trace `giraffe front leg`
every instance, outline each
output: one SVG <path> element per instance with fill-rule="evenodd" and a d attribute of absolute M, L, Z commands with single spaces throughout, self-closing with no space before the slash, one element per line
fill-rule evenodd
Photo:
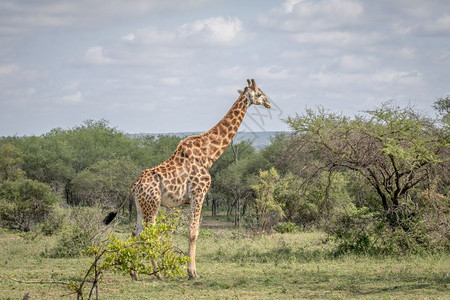
<path fill-rule="evenodd" d="M 201 212 L 202 204 L 202 200 L 197 201 L 193 200 L 190 206 L 190 213 L 189 218 L 190 216 L 189 237 L 189 253 L 190 259 L 188 267 L 188 273 L 189 279 L 197 279 L 198 277 L 196 270 L 196 244 L 199 232 L 199 224 Z"/>

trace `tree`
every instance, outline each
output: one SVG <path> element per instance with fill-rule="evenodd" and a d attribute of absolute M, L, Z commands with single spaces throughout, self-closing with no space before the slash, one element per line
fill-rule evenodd
<path fill-rule="evenodd" d="M 444 157 L 444 162 L 437 167 L 436 173 L 439 177 L 440 181 L 439 190 L 444 194 L 448 194 L 450 183 L 450 169 L 448 157 L 450 157 L 450 151 L 449 142 L 447 142 L 447 146 L 443 149 L 441 157 Z M 433 106 L 437 111 L 441 119 L 442 126 L 442 130 L 448 141 L 450 132 L 450 96 L 446 96 L 445 98 L 440 98 L 435 102 Z"/>
<path fill-rule="evenodd" d="M 290 221 L 303 226 L 318 225 L 329 222 L 340 212 L 354 208 L 348 189 L 349 180 L 347 174 L 342 172 L 322 172 L 320 175 L 306 183 L 304 179 L 290 173 L 279 179 L 275 187 L 274 194 L 274 198 L 276 202 L 282 204 L 285 220 Z"/>
<path fill-rule="evenodd" d="M 309 159 L 309 155 L 303 155 L 301 156 L 297 155 L 299 150 L 298 146 L 302 144 L 296 141 L 296 136 L 284 133 L 275 135 L 271 140 L 271 144 L 262 150 L 262 155 L 268 162 L 272 166 L 282 175 L 290 173 L 300 173 L 302 169 L 305 165 L 305 160 Z"/>
<path fill-rule="evenodd" d="M 73 190 L 77 197 L 78 203 L 86 205 L 92 205 L 96 203 L 102 203 L 102 205 L 116 206 L 121 203 L 127 194 L 133 182 L 140 172 L 140 168 L 130 159 L 126 157 L 116 159 L 102 160 L 85 169 L 77 174 L 72 180 Z M 134 203 L 130 201 L 131 206 Z"/>
<path fill-rule="evenodd" d="M 42 221 L 51 210 L 52 205 L 58 201 L 58 197 L 54 195 L 51 188 L 47 185 L 43 183 L 28 179 L 22 179 L 15 181 L 11 181 L 9 180 L 2 183 L 0 187 L 0 222 L 4 226 L 25 231 L 29 231 L 34 222 Z"/>
<path fill-rule="evenodd" d="M 448 95 L 444 98 L 440 98 L 435 101 L 433 106 L 437 111 L 438 112 L 442 119 L 442 123 L 447 127 L 446 130 L 449 130 L 450 122 L 450 96 Z"/>
<path fill-rule="evenodd" d="M 432 175 L 431 168 L 442 161 L 440 155 L 448 140 L 432 121 L 410 107 L 401 108 L 390 101 L 373 110 L 366 111 L 366 115 L 357 115 L 353 119 L 338 114 L 326 112 L 322 107 L 315 111 L 308 109 L 305 114 L 294 117 L 289 117 L 286 121 L 295 132 L 303 138 L 299 140 L 316 155 L 319 163 L 318 168 L 331 171 L 339 170 L 343 168 L 352 170 L 360 174 L 376 192 L 378 196 L 384 211 L 394 210 L 398 208 L 401 202 L 412 189 L 418 185 L 426 182 Z"/>
<path fill-rule="evenodd" d="M 70 145 L 64 132 L 60 130 L 56 129 L 48 133 L 39 137 L 35 136 L 19 138 L 16 142 L 17 146 L 23 151 L 23 161 L 22 168 L 26 173 L 28 178 L 49 184 L 53 187 L 55 191 L 64 190 L 66 184 L 75 174 L 74 166 L 75 162 L 75 158 L 72 145 Z"/>
<path fill-rule="evenodd" d="M 23 162 L 23 152 L 11 143 L 11 142 L 7 142 L 0 146 L 0 180 L 5 181 L 14 177 L 14 175 L 18 169 L 19 165 Z"/>
<path fill-rule="evenodd" d="M 252 165 L 256 164 L 260 165 L 260 155 L 256 154 L 255 149 L 249 141 L 242 141 L 238 143 L 232 143 L 218 160 L 212 167 L 210 171 L 212 179 L 212 184 L 207 196 L 207 204 L 211 201 L 212 212 L 214 217 L 221 199 L 226 199 L 226 203 L 228 204 L 227 217 L 231 215 L 233 207 L 235 208 L 235 225 L 240 226 L 240 216 L 244 214 L 246 205 L 241 205 L 241 201 L 248 197 L 248 192 L 251 191 L 249 181 L 253 176 L 246 177 L 252 173 L 256 174 L 258 170 L 252 169 Z M 252 161 L 247 161 L 248 158 Z"/>
<path fill-rule="evenodd" d="M 232 216 L 233 208 L 237 208 L 238 201 L 244 201 L 252 195 L 251 184 L 255 178 L 248 170 L 249 165 L 251 162 L 251 158 L 239 160 L 237 164 L 232 163 L 225 169 L 220 172 L 215 176 L 214 187 L 215 188 L 213 192 L 216 198 L 220 197 L 225 198 L 228 206 L 227 211 L 227 217 Z M 240 226 L 240 217 L 242 214 L 240 210 L 234 209 L 235 226 Z"/>
<path fill-rule="evenodd" d="M 276 200 L 274 196 L 276 187 L 278 183 L 280 178 L 276 169 L 272 167 L 271 169 L 265 171 L 261 170 L 256 184 L 252 185 L 252 189 L 254 190 L 256 196 L 254 200 L 255 209 L 258 221 L 260 228 L 264 231 L 270 231 L 280 218 L 284 216 L 282 205 L 278 202 Z"/>

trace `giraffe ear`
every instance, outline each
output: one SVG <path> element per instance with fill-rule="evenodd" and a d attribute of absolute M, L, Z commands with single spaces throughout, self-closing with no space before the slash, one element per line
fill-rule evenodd
<path fill-rule="evenodd" d="M 239 94 L 239 95 L 243 93 L 243 90 L 238 89 L 237 91 Z"/>

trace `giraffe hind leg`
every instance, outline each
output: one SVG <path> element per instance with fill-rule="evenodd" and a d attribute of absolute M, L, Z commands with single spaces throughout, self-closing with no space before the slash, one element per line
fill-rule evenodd
<path fill-rule="evenodd" d="M 160 197 L 159 188 L 151 188 L 147 189 L 147 192 L 140 195 L 135 200 L 136 202 L 137 218 L 134 234 L 132 235 L 136 237 L 139 236 L 144 228 L 144 224 L 155 224 L 158 211 L 161 202 Z M 151 261 L 155 274 L 158 279 L 162 280 L 163 278 L 159 271 L 158 265 L 156 261 L 152 259 Z M 130 274 L 133 279 L 137 280 L 136 272 L 133 270 L 131 270 Z M 159 184 L 155 184 L 153 186 L 159 186 Z"/>

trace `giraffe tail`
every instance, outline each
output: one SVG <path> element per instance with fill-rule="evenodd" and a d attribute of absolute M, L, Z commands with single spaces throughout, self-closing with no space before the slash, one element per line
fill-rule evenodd
<path fill-rule="evenodd" d="M 128 201 L 131 196 L 134 192 L 134 183 L 132 187 L 129 192 L 129 193 L 125 199 L 121 204 L 119 208 L 115 211 L 111 212 L 104 218 L 103 223 L 106 225 L 110 224 L 114 219 L 116 217 L 117 213 Z"/>

